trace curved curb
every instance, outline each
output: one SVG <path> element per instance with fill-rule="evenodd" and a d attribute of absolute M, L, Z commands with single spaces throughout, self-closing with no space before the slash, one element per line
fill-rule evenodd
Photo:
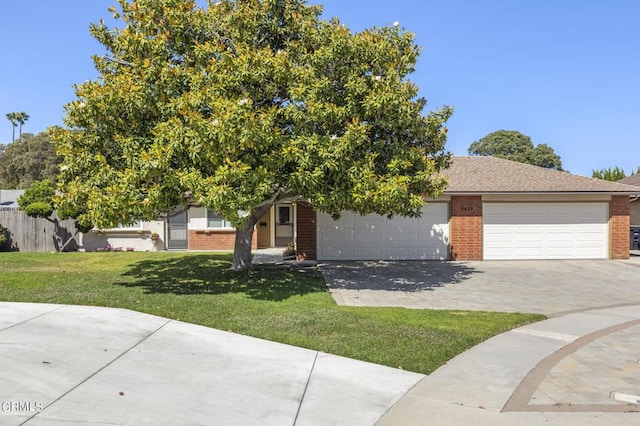
<path fill-rule="evenodd" d="M 592 404 L 565 404 L 543 405 L 530 405 L 529 401 L 542 382 L 557 364 L 571 354 L 584 347 L 597 339 L 627 328 L 640 324 L 640 319 L 611 326 L 583 336 L 543 359 L 525 378 L 515 390 L 503 408 L 503 412 L 516 411 L 534 411 L 545 412 L 549 411 L 566 412 L 621 412 L 640 411 L 640 406 L 634 404 L 624 405 Z"/>

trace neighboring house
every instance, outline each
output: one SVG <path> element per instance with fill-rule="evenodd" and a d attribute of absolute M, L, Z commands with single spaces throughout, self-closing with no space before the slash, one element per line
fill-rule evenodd
<path fill-rule="evenodd" d="M 638 196 L 634 196 L 631 198 L 630 211 L 630 222 L 632 226 L 640 226 L 640 200 Z M 617 182 L 619 183 L 640 187 L 640 173 L 628 177 Z"/>
<path fill-rule="evenodd" d="M 18 210 L 18 205 L 17 200 L 24 192 L 24 190 L 14 190 L 0 189 L 0 210 Z"/>
<path fill-rule="evenodd" d="M 640 194 L 640 188 L 618 183 L 608 182 L 492 157 L 454 157 L 451 168 L 443 172 L 449 179 L 449 185 L 442 196 L 425 204 L 421 218 L 388 217 L 377 215 L 362 216 L 347 211 L 335 222 L 330 215 L 315 211 L 303 202 L 283 202 L 274 206 L 258 223 L 252 247 L 283 247 L 291 242 L 295 243 L 299 258 L 322 260 L 473 260 L 508 259 L 620 259 L 629 257 L 629 215 L 630 197 Z M 161 242 L 155 245 L 158 249 L 217 250 L 233 250 L 235 233 L 231 226 L 212 212 L 202 208 L 193 208 L 165 223 L 143 224 L 128 237 L 146 240 L 152 227 L 162 234 Z M 113 240 L 126 234 L 119 230 L 113 234 Z"/>

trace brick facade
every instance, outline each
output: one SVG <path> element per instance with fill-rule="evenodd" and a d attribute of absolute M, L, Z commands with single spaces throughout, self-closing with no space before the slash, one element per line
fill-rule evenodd
<path fill-rule="evenodd" d="M 610 205 L 610 249 L 610 259 L 628 259 L 630 255 L 630 200 L 629 196 L 613 196 Z"/>
<path fill-rule="evenodd" d="M 299 203 L 297 204 L 296 217 L 297 234 L 296 241 L 296 247 L 298 260 L 315 260 L 317 256 L 317 238 L 316 229 L 317 215 L 315 210 L 308 206 Z"/>
<path fill-rule="evenodd" d="M 450 258 L 453 260 L 466 261 L 483 259 L 483 230 L 482 207 L 482 196 L 452 196 L 451 201 L 450 240 Z"/>
<path fill-rule="evenodd" d="M 206 230 L 189 230 L 188 237 L 188 250 L 233 250 L 235 243 L 235 230 L 218 230 L 208 229 Z M 252 238 L 252 249 L 257 249 L 257 231 L 254 230 Z"/>

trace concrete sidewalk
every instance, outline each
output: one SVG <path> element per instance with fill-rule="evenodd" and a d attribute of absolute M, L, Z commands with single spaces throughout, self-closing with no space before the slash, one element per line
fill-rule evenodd
<path fill-rule="evenodd" d="M 126 310 L 92 307 L 0 302 L 0 425 L 52 426 L 74 424 L 129 425 L 206 425 L 221 424 L 256 425 L 324 425 L 328 424 L 371 425 L 424 376 L 413 373 L 226 332 Z"/>

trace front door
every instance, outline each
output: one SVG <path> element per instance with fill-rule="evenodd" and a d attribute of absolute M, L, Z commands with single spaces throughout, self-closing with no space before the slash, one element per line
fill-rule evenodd
<path fill-rule="evenodd" d="M 258 221 L 257 230 L 257 244 L 258 248 L 266 248 L 271 247 L 271 209 Z"/>
<path fill-rule="evenodd" d="M 188 231 L 187 227 L 188 219 L 188 211 L 184 211 L 176 215 L 168 218 L 167 223 L 167 250 L 186 250 L 188 247 Z"/>
<path fill-rule="evenodd" d="M 276 204 L 275 213 L 275 245 L 279 247 L 284 247 L 293 242 L 294 231 L 293 222 L 293 213 L 292 204 L 288 203 L 286 204 Z"/>

